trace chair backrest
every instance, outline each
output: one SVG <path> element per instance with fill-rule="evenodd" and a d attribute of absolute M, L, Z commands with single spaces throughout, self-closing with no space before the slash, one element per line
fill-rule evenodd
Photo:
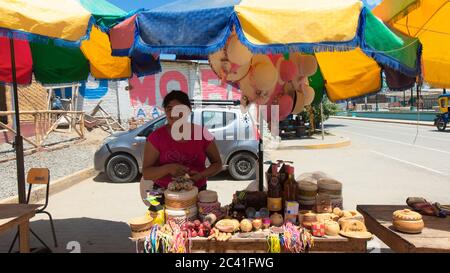
<path fill-rule="evenodd" d="M 31 168 L 28 173 L 27 178 L 27 183 L 32 184 L 39 184 L 48 185 L 50 181 L 50 172 L 48 168 Z"/>

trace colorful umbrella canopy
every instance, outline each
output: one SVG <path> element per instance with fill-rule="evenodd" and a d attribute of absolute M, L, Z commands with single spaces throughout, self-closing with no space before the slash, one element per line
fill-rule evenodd
<path fill-rule="evenodd" d="M 360 96 L 379 91 L 382 82 L 381 73 L 382 69 L 390 69 L 399 75 L 414 78 L 420 74 L 420 56 L 421 48 L 418 40 L 392 31 L 378 19 L 358 0 L 305 0 L 301 1 L 287 0 L 274 1 L 266 0 L 217 0 L 213 1 L 197 0 L 191 1 L 182 0 L 151 10 L 141 10 L 110 30 L 110 38 L 113 49 L 113 55 L 129 56 L 135 52 L 146 54 L 157 54 L 164 53 L 188 56 L 207 56 L 224 49 L 230 41 L 231 37 L 249 50 L 254 55 L 263 54 L 276 55 L 292 52 L 301 52 L 315 55 L 324 83 L 316 85 L 316 93 L 323 91 L 320 86 L 325 86 L 329 98 L 333 101 Z M 239 57 L 233 60 L 228 70 L 234 70 L 235 75 L 241 75 L 239 69 L 245 70 L 245 63 L 239 63 Z M 412 87 L 408 80 L 408 86 L 400 84 L 400 88 Z M 374 1 L 365 1 L 367 5 L 374 5 Z M 232 81 L 236 76 L 224 80 Z"/>
<path fill-rule="evenodd" d="M 31 80 L 31 74 L 34 70 L 36 80 L 44 84 L 70 83 L 74 82 L 85 81 L 90 73 L 94 77 L 100 79 L 119 79 L 131 77 L 133 73 L 139 75 L 153 73 L 160 71 L 160 66 L 152 55 L 135 54 L 129 57 L 117 57 L 111 55 L 111 47 L 108 36 L 104 31 L 117 23 L 127 16 L 126 12 L 104 0 L 94 1 L 87 0 L 39 1 L 18 1 L 23 3 L 17 4 L 13 1 L 1 0 L 0 29 L 0 45 L 0 55 L 5 62 L 0 62 L 0 82 L 11 82 L 11 65 L 9 61 L 9 42 L 7 37 L 17 38 L 15 44 L 18 79 L 18 84 L 29 84 Z M 19 22 L 10 19 L 17 13 L 23 15 L 24 19 Z M 45 36 L 53 38 L 50 42 Z M 18 40 L 23 38 L 29 42 Z"/>
<path fill-rule="evenodd" d="M 450 9 L 450 2 L 447 0 L 385 0 L 373 10 L 374 14 L 390 25 L 396 30 L 413 37 L 419 38 L 423 46 L 423 73 L 424 81 L 435 87 L 446 88 L 450 87 Z"/>

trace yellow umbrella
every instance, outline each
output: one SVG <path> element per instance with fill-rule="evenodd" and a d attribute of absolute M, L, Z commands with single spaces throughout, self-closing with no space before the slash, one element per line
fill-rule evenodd
<path fill-rule="evenodd" d="M 397 30 L 409 36 L 419 38 L 423 46 L 423 71 L 424 81 L 434 87 L 445 88 L 450 87 L 450 0 L 385 0 L 373 10 L 374 14 Z"/>

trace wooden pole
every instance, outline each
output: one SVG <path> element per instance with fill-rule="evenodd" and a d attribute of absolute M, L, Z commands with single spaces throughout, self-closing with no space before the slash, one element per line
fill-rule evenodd
<path fill-rule="evenodd" d="M 26 203 L 25 182 L 24 152 L 23 151 L 23 139 L 21 134 L 20 117 L 18 95 L 18 90 L 16 72 L 15 54 L 14 45 L 14 40 L 10 37 L 10 53 L 12 77 L 13 86 L 14 102 L 15 117 L 16 129 L 15 143 L 16 157 L 17 177 L 18 183 L 18 191 L 19 203 L 23 204 Z"/>

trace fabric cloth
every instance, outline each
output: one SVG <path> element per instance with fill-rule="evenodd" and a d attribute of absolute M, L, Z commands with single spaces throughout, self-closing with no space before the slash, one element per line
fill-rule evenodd
<path fill-rule="evenodd" d="M 89 60 L 90 66 L 90 71 L 93 76 L 98 79 L 120 79 L 132 77 L 131 64 L 131 60 L 127 57 L 115 57 L 110 54 L 112 52 L 108 36 L 107 34 L 100 31 L 96 26 L 92 26 L 90 39 L 82 42 L 81 49 L 85 57 Z"/>
<path fill-rule="evenodd" d="M 125 11 L 114 5 L 105 0 L 94 0 L 96 1 L 88 0 L 78 0 L 82 5 L 85 9 L 89 11 L 95 19 L 96 23 L 101 29 L 106 30 L 113 26 L 122 20 L 127 14 Z"/>
<path fill-rule="evenodd" d="M 192 124 L 191 136 L 191 140 L 181 141 L 177 141 L 173 138 L 168 126 L 163 126 L 152 133 L 147 139 L 159 152 L 158 166 L 175 163 L 188 167 L 191 171 L 203 172 L 206 168 L 205 164 L 207 156 L 206 151 L 209 145 L 213 141 L 214 137 L 208 132 L 208 130 L 198 125 Z M 155 184 L 161 187 L 167 188 L 168 184 L 172 181 L 172 177 L 168 175 L 160 179 L 155 180 Z M 203 179 L 196 182 L 195 186 L 200 187 L 206 185 L 207 179 Z"/>
<path fill-rule="evenodd" d="M 413 9 L 407 9 L 402 12 L 403 17 L 399 19 L 395 18 L 389 22 L 395 29 L 407 35 L 418 38 L 423 46 L 423 71 L 424 81 L 435 88 L 450 88 L 450 21 L 450 2 L 446 0 L 420 0 Z"/>
<path fill-rule="evenodd" d="M 375 59 L 380 64 L 390 67 L 411 77 L 419 75 L 421 70 L 420 63 L 421 45 L 418 39 L 408 37 L 400 33 L 396 33 L 391 30 L 370 12 L 366 12 L 365 18 L 366 24 L 364 31 L 364 42 L 363 49 L 365 53 Z"/>
<path fill-rule="evenodd" d="M 381 88 L 381 67 L 372 59 L 363 53 L 361 49 L 358 48 L 354 50 L 345 52 L 328 52 L 316 53 L 316 57 L 320 68 L 325 80 L 325 86 L 329 99 L 333 102 L 349 98 L 353 98 L 362 96 L 379 91 Z"/>
<path fill-rule="evenodd" d="M 362 6 L 362 2 L 358 0 L 305 0 L 301 1 L 283 0 L 242 0 L 240 4 L 235 7 L 236 12 L 244 34 L 247 40 L 251 43 L 256 45 L 277 44 L 302 43 L 341 42 L 353 40 L 356 35 L 359 21 L 359 17 Z"/>
<path fill-rule="evenodd" d="M 415 84 L 416 80 L 416 78 L 414 77 L 410 77 L 392 69 L 388 67 L 384 67 L 383 69 L 385 74 L 386 80 L 386 82 L 390 90 L 397 91 L 401 91 L 413 88 Z"/>
<path fill-rule="evenodd" d="M 14 43 L 16 73 L 17 83 L 20 84 L 30 84 L 32 80 L 32 69 L 33 61 L 31 55 L 30 45 L 27 41 L 15 40 Z M 4 37 L 0 37 L 0 82 L 12 83 L 12 76 L 10 44 L 10 40 Z"/>
<path fill-rule="evenodd" d="M 395 18 L 403 15 L 409 10 L 416 9 L 417 5 L 421 0 L 384 0 L 373 9 L 374 14 L 383 21 L 387 22 Z M 436 0 L 431 0 L 434 1 Z"/>
<path fill-rule="evenodd" d="M 49 44 L 35 43 L 30 43 L 33 59 L 35 79 L 39 82 L 45 84 L 70 83 L 84 81 L 88 78 L 89 72 L 89 63 L 79 48 L 67 48 L 55 46 L 53 41 L 49 41 Z"/>
<path fill-rule="evenodd" d="M 130 17 L 116 25 L 114 28 L 110 29 L 109 34 L 112 49 L 112 53 L 116 56 L 127 56 L 130 54 L 130 50 L 133 45 L 134 41 L 136 15 L 132 15 L 134 16 Z"/>
<path fill-rule="evenodd" d="M 0 0 L 0 28 L 5 28 L 11 30 L 15 30 L 27 33 L 76 42 L 85 37 L 88 30 L 88 26 L 91 18 L 91 13 L 82 6 L 78 1 L 68 0 L 17 0 L 13 1 L 7 0 Z"/>
<path fill-rule="evenodd" d="M 227 38 L 234 29 L 242 42 L 254 52 L 263 53 L 284 53 L 289 51 L 298 50 L 312 52 L 316 49 L 328 48 L 337 45 L 344 48 L 357 46 L 361 33 L 357 31 L 363 27 L 364 21 L 360 19 L 363 8 L 362 2 L 358 0 L 306 0 L 302 1 L 286 0 L 275 1 L 267 0 L 218 0 L 214 1 L 196 0 L 183 0 L 151 10 L 138 11 L 136 21 L 138 38 L 135 42 L 133 49 L 147 53 L 163 53 L 181 55 L 197 55 L 204 56 L 215 52 L 224 46 Z"/>

